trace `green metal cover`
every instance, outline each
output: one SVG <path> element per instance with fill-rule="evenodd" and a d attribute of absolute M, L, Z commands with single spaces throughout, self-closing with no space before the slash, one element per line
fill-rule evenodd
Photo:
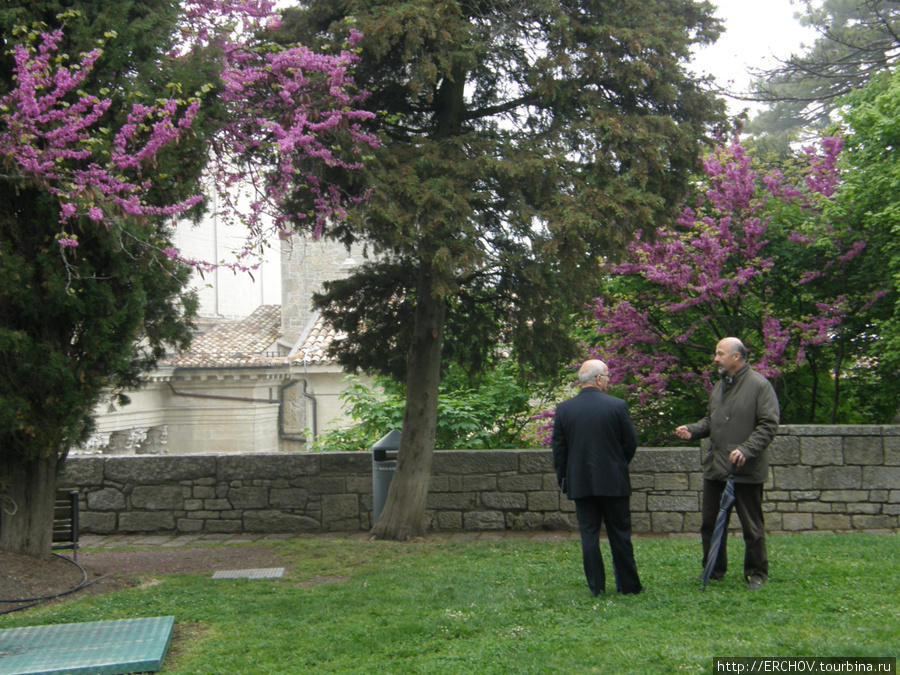
<path fill-rule="evenodd" d="M 0 630 L 0 675 L 121 675 L 135 673 L 155 672 L 159 670 L 168 648 L 174 625 L 174 616 L 152 618 L 41 626 Z"/>

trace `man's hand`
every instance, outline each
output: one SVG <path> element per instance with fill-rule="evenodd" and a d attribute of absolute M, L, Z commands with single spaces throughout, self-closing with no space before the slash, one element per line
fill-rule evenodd
<path fill-rule="evenodd" d="M 737 466 L 743 466 L 746 461 L 746 457 L 739 449 L 735 449 L 730 453 L 729 458 L 731 462 Z"/>
<path fill-rule="evenodd" d="M 675 435 L 684 440 L 691 440 L 692 435 L 689 429 L 684 425 L 675 428 Z"/>

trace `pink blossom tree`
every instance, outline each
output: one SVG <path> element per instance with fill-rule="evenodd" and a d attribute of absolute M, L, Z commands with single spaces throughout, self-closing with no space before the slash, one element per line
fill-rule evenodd
<path fill-rule="evenodd" d="M 90 433 L 93 410 L 103 393 L 138 386 L 141 373 L 153 368 L 169 344 L 184 346 L 188 340 L 195 302 L 184 292 L 189 264 L 200 266 L 209 261 L 184 261 L 171 244 L 172 223 L 202 209 L 207 184 L 219 191 L 225 213 L 246 223 L 249 241 L 276 232 L 285 236 L 300 228 L 320 236 L 336 226 L 366 194 L 341 191 L 335 178 L 359 168 L 363 151 L 377 143 L 362 127 L 373 115 L 360 109 L 365 93 L 355 90 L 350 71 L 357 57 L 351 50 L 360 35 L 352 34 L 347 48 L 334 55 L 313 53 L 301 46 L 280 47 L 268 38 L 277 21 L 271 0 L 155 0 L 122 9 L 111 3 L 83 3 L 82 10 L 61 14 L 52 27 L 24 20 L 48 16 L 54 3 L 0 12 L 0 22 L 22 18 L 22 27 L 3 26 L 9 47 L 0 74 L 0 509 L 0 549 L 44 557 L 49 556 L 55 479 L 68 448 Z M 237 185 L 252 195 L 245 204 L 231 199 Z M 97 27 L 117 22 L 116 28 L 97 35 Z"/>
<path fill-rule="evenodd" d="M 653 240 L 636 239 L 623 262 L 604 262 L 609 277 L 601 295 L 594 300 L 588 319 L 587 353 L 609 363 L 612 386 L 630 402 L 647 442 L 670 442 L 674 426 L 701 417 L 716 376 L 712 356 L 716 342 L 727 335 L 741 338 L 750 351 L 752 366 L 777 385 L 784 422 L 835 421 L 840 401 L 834 393 L 858 354 L 867 311 L 886 293 L 877 278 L 861 284 L 852 271 L 867 247 L 857 234 L 826 216 L 839 184 L 838 158 L 843 142 L 834 136 L 804 150 L 802 161 L 779 170 L 768 170 L 751 157 L 738 138 L 713 150 L 704 161 L 704 173 L 676 222 L 658 229 Z"/>

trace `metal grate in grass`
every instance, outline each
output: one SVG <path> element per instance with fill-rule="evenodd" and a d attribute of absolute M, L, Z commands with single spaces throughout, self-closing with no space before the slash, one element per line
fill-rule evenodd
<path fill-rule="evenodd" d="M 265 568 L 261 569 L 233 570 L 222 571 L 218 571 L 213 574 L 213 579 L 263 579 L 282 578 L 285 572 L 285 568 Z"/>

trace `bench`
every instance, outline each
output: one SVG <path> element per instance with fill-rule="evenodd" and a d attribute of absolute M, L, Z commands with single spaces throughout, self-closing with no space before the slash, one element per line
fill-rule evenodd
<path fill-rule="evenodd" d="M 56 494 L 54 509 L 52 550 L 61 550 L 72 549 L 73 557 L 77 561 L 77 550 L 79 546 L 79 512 L 78 491 L 59 490 Z"/>

